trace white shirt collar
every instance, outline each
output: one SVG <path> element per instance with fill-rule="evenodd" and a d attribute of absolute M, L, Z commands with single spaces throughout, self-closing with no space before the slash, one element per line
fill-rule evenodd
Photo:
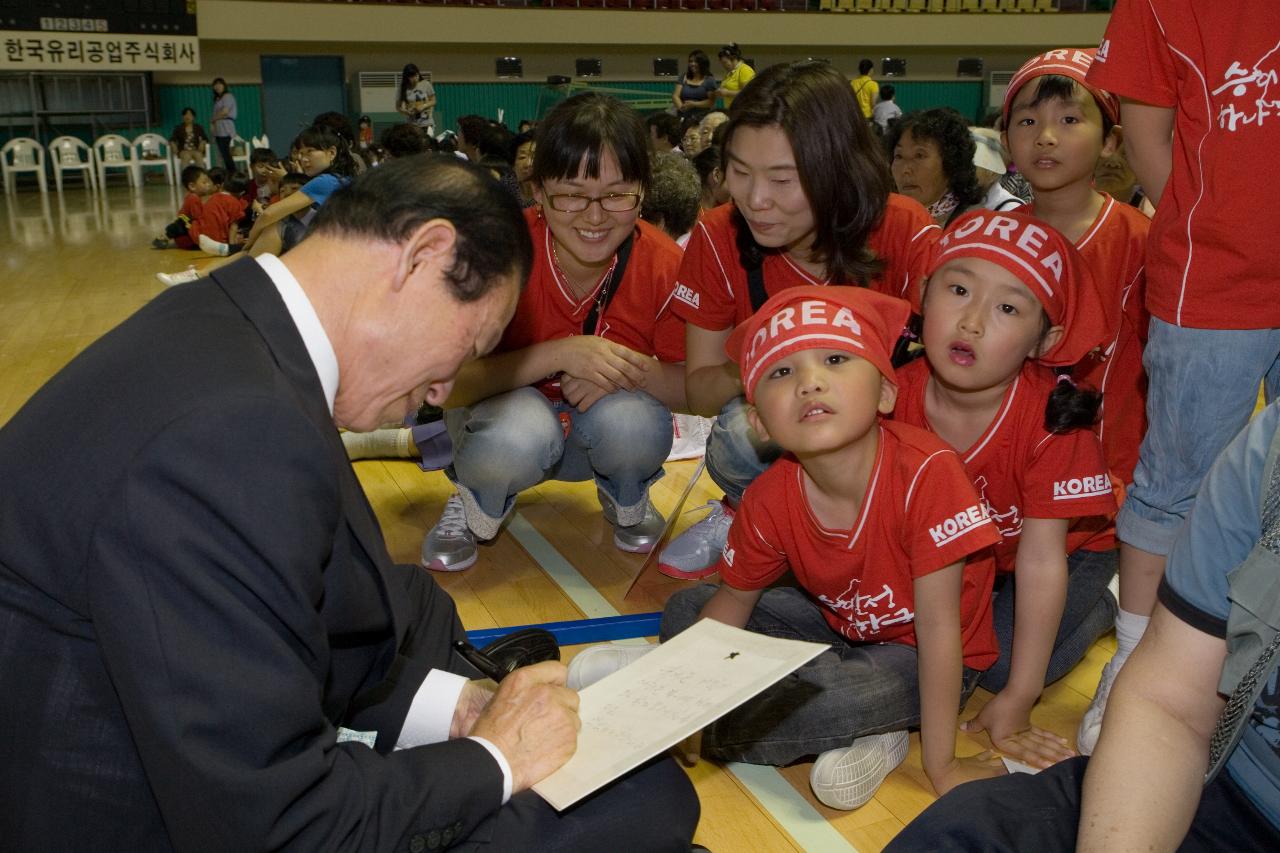
<path fill-rule="evenodd" d="M 264 254 L 255 258 L 276 287 L 301 337 L 320 380 L 330 415 L 332 415 L 339 381 L 339 367 L 336 354 L 312 304 L 296 278 L 277 256 Z"/>

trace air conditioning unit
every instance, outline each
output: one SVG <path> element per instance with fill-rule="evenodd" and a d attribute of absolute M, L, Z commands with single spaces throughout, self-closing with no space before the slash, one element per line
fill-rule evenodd
<path fill-rule="evenodd" d="M 991 71 L 987 77 L 986 102 L 988 109 L 999 109 L 1003 103 L 1005 95 L 1015 73 L 1010 71 Z"/>
<path fill-rule="evenodd" d="M 399 71 L 368 71 L 357 73 L 357 89 L 358 99 L 357 114 L 396 113 L 396 102 L 402 75 Z M 432 74 L 428 71 L 422 71 L 423 80 L 431 82 Z"/>

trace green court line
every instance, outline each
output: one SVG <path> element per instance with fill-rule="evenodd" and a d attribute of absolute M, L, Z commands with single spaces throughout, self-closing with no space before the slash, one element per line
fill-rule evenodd
<path fill-rule="evenodd" d="M 557 584 L 587 618 L 595 618 L 621 615 L 618 611 L 517 511 L 510 521 L 509 530 L 519 543 Z"/>
<path fill-rule="evenodd" d="M 727 767 L 742 783 L 789 835 L 805 850 L 826 853 L 857 853 L 856 848 L 843 836 L 773 767 L 730 762 Z M 517 541 L 583 613 L 589 619 L 621 614 L 517 511 L 512 518 L 508 528 Z"/>
<path fill-rule="evenodd" d="M 725 765 L 750 791 L 761 804 L 804 850 L 826 853 L 858 853 L 849 840 L 842 835 L 773 767 L 732 762 Z"/>

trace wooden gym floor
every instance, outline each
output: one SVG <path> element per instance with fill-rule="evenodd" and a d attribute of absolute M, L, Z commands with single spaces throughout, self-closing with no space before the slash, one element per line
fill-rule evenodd
<path fill-rule="evenodd" d="M 6 197 L 0 228 L 0 425 L 22 406 L 29 396 L 78 352 L 164 289 L 152 274 L 206 261 L 200 253 L 151 250 L 149 242 L 175 214 L 176 200 L 163 185 L 148 184 L 140 193 L 118 185 L 98 199 L 77 186 L 46 196 L 27 188 Z M 590 483 L 547 483 L 521 496 L 514 521 L 493 544 L 483 547 L 478 565 L 455 575 L 435 575 L 456 600 L 466 628 L 475 629 L 658 611 L 667 597 L 684 584 L 648 570 L 629 596 L 627 592 L 644 559 L 615 550 Z M 704 760 L 689 770 L 702 799 L 702 820 L 695 840 L 717 853 L 757 851 L 878 851 L 934 798 L 920 767 L 918 735 L 905 763 L 885 781 L 874 800 L 855 812 L 837 812 L 818 804 L 808 790 L 808 763 L 787 768 L 725 767 Z M 424 474 L 412 462 L 365 460 L 354 465 L 381 522 L 393 558 L 416 564 L 423 535 L 436 520 L 452 488 L 441 473 Z M 1072 674 L 1048 689 L 1033 717 L 1036 723 L 1073 740 L 1076 726 L 1115 642 L 1107 636 Z M 652 489 L 658 509 L 668 514 L 697 467 L 696 461 L 668 463 L 667 476 Z M 720 495 L 705 474 L 693 489 L 684 509 L 696 508 Z M 980 689 L 967 708 L 970 715 L 991 697 Z M 975 753 L 986 744 L 960 734 L 961 746 Z M 695 510 L 678 519 L 677 533 L 702 516 Z M 568 647 L 566 659 L 579 649 Z"/>

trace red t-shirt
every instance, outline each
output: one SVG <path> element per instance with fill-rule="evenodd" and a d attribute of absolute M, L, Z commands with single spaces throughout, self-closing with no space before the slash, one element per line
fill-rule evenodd
<path fill-rule="evenodd" d="M 1146 375 L 1141 362 L 1149 316 L 1144 305 L 1146 248 L 1150 222 L 1138 209 L 1118 202 L 1108 196 L 1096 220 L 1076 245 L 1107 300 L 1119 306 L 1118 322 L 1104 351 L 1105 359 L 1088 358 L 1073 370 L 1073 378 L 1104 392 L 1099 431 L 1108 468 L 1119 484 L 1132 483 L 1139 447 L 1146 430 Z"/>
<path fill-rule="evenodd" d="M 186 216 L 190 222 L 194 223 L 199 219 L 203 211 L 204 203 L 200 196 L 189 191 L 185 196 L 182 204 L 178 212 L 179 216 Z"/>
<path fill-rule="evenodd" d="M 1245 329 L 1280 327 L 1280 279 L 1270 252 L 1280 228 L 1280 208 L 1275 202 L 1277 184 L 1270 167 L 1280 146 L 1280 18 L 1274 0 L 1241 0 L 1225 5 L 1189 0 L 1127 0 L 1116 4 L 1088 80 L 1120 96 L 1176 111 L 1171 174 L 1152 223 L 1148 256 L 1147 305 L 1151 313 L 1168 323 L 1196 328 Z"/>
<path fill-rule="evenodd" d="M 717 570 L 726 584 L 739 589 L 763 589 L 790 568 L 803 588 L 823 607 L 823 614 L 831 629 L 854 642 L 895 642 L 915 646 L 913 581 L 978 552 L 983 553 L 965 564 L 960 606 L 964 664 L 976 669 L 987 669 L 999 656 L 992 627 L 990 599 L 994 576 L 989 547 L 1000 540 L 956 454 L 934 435 L 904 424 L 882 421 L 877 456 L 859 514 L 851 530 L 830 530 L 822 526 L 810 508 L 805 490 L 803 468 L 794 457 L 785 454 L 748 487 L 734 518 Z"/>
<path fill-rule="evenodd" d="M 684 362 L 684 324 L 672 312 L 669 305 L 681 256 L 680 249 L 663 232 L 639 220 L 626 270 L 604 312 L 597 318 L 597 335 L 667 363 Z M 545 221 L 531 207 L 524 212 L 534 247 L 534 265 L 514 316 L 497 347 L 498 352 L 516 351 L 537 343 L 582 334 L 583 325 L 598 294 L 598 287 L 585 297 L 575 297 L 556 268 L 552 252 L 552 237 Z"/>
<path fill-rule="evenodd" d="M 686 322 L 711 331 L 719 331 L 737 326 L 753 314 L 747 276 L 739 261 L 733 219 L 734 207 L 731 201 L 705 214 L 698 222 L 685 249 L 672 310 Z M 891 192 L 882 220 L 869 237 L 868 245 L 883 264 L 882 274 L 870 283 L 871 289 L 917 302 L 913 287 L 928 273 L 941 232 L 925 209 L 915 201 Z M 762 270 L 766 293 L 771 296 L 789 287 L 849 283 L 818 280 L 789 259 L 784 252 L 766 255 Z"/>
<path fill-rule="evenodd" d="M 997 571 L 1014 571 L 1023 518 L 1072 518 L 1067 537 L 1067 554 L 1083 547 L 1091 551 L 1115 548 L 1114 527 L 1117 499 L 1096 433 L 1084 428 L 1064 434 L 1053 434 L 1044 429 L 1045 406 L 1056 381 L 1052 370 L 1028 361 L 1006 392 L 1000 410 L 982 436 L 959 456 L 1003 538 L 995 550 Z M 893 418 L 929 430 L 925 410 L 925 390 L 931 374 L 927 358 L 920 358 L 897 370 L 898 395 Z"/>
<path fill-rule="evenodd" d="M 200 218 L 192 223 L 188 231 L 188 236 L 196 241 L 201 233 L 212 239 L 222 243 L 228 243 L 231 225 L 242 219 L 249 203 L 248 198 L 240 198 L 222 191 L 216 193 L 205 203 Z"/>

